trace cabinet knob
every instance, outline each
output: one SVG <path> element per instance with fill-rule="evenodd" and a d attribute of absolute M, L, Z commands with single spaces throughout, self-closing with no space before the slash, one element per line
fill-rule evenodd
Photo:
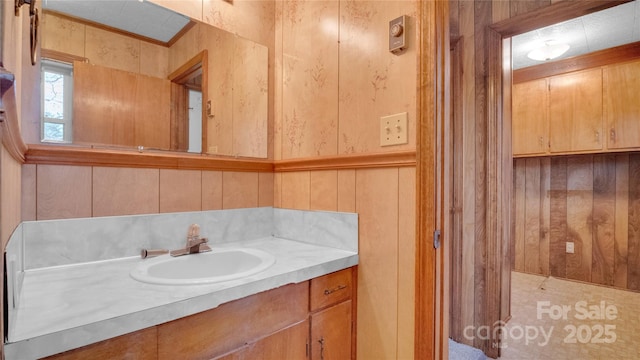
<path fill-rule="evenodd" d="M 616 133 L 614 128 L 611 128 L 610 131 L 610 139 L 612 143 L 615 143 L 616 139 Z"/>
<path fill-rule="evenodd" d="M 600 143 L 600 135 L 599 131 L 595 131 L 595 141 L 596 143 Z"/>

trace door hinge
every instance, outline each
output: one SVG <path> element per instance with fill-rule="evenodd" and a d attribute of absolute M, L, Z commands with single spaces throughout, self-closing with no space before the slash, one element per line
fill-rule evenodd
<path fill-rule="evenodd" d="M 435 249 L 438 249 L 440 247 L 441 239 L 440 241 L 441 233 L 439 229 L 436 229 L 434 232 L 433 245 Z"/>

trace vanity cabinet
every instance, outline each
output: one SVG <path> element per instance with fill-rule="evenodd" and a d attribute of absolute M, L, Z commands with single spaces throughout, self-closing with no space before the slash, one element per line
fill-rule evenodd
<path fill-rule="evenodd" d="M 607 66 L 603 68 L 604 98 L 604 110 L 605 124 L 607 131 L 607 149 L 618 150 L 640 148 L 640 102 L 638 96 L 640 93 L 640 61 L 635 61 Z"/>
<path fill-rule="evenodd" d="M 354 320 L 356 266 L 300 283 L 287 285 L 230 302 L 206 311 L 125 335 L 48 357 L 49 360 L 130 358 L 135 359 L 209 359 L 242 360 L 256 359 L 273 360 L 289 359 L 340 360 L 355 358 Z"/>
<path fill-rule="evenodd" d="M 352 300 L 353 288 L 353 278 L 351 268 L 311 280 L 310 302 L 311 334 L 311 360 L 354 359 L 355 355 L 353 344 L 355 344 L 353 325 L 353 315 L 355 311 Z"/>

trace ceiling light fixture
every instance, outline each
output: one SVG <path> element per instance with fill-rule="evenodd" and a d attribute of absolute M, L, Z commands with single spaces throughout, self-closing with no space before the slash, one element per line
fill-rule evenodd
<path fill-rule="evenodd" d="M 543 45 L 539 47 L 534 49 L 527 54 L 527 57 L 533 60 L 540 61 L 546 61 L 554 59 L 562 55 L 568 51 L 570 47 L 568 44 L 560 43 L 556 41 L 550 40 L 549 41 L 545 41 Z"/>

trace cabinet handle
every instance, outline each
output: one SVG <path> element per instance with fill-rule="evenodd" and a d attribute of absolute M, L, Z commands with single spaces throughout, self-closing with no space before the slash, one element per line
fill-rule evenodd
<path fill-rule="evenodd" d="M 616 134 L 615 129 L 611 128 L 610 131 L 610 139 L 612 143 L 615 143 L 616 139 Z"/>
<path fill-rule="evenodd" d="M 332 289 L 325 289 L 324 291 L 324 295 L 329 295 L 335 292 L 346 288 L 348 286 L 344 285 L 338 285 L 338 286 Z"/>
<path fill-rule="evenodd" d="M 320 343 L 320 360 L 324 360 L 324 339 L 322 336 L 320 340 L 317 341 Z"/>
<path fill-rule="evenodd" d="M 595 139 L 596 143 L 600 143 L 600 135 L 599 131 L 595 131 Z"/>

